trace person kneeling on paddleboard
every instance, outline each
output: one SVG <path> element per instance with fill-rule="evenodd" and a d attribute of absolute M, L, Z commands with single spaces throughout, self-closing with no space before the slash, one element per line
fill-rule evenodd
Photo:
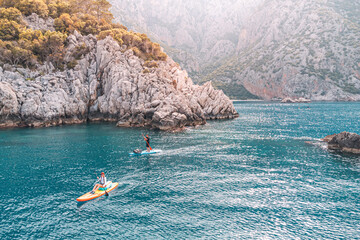
<path fill-rule="evenodd" d="M 151 148 L 150 147 L 150 139 L 148 135 L 145 136 L 147 137 L 143 136 L 145 141 L 146 141 L 146 144 L 147 152 L 150 152 Z"/>
<path fill-rule="evenodd" d="M 106 186 L 106 182 L 107 182 L 104 172 L 102 172 L 101 175 L 100 179 L 99 177 L 97 177 L 99 182 L 99 184 L 96 184 L 91 192 L 93 195 L 97 189 L 98 190 L 101 186 L 101 188 L 105 188 Z"/>

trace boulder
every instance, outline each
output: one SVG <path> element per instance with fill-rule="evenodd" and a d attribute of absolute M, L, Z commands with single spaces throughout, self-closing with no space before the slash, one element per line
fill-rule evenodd
<path fill-rule="evenodd" d="M 329 135 L 325 137 L 322 139 L 321 140 L 325 142 L 329 142 L 337 135 L 335 134 L 331 134 L 333 135 Z"/>
<path fill-rule="evenodd" d="M 286 98 L 285 98 L 280 102 L 283 103 L 295 103 L 295 100 L 292 99 L 288 97 Z"/>
<path fill-rule="evenodd" d="M 360 135 L 356 134 L 357 133 L 342 132 L 342 133 L 331 135 L 328 136 L 323 139 L 324 141 L 328 142 L 328 148 L 331 150 L 338 150 L 342 152 L 352 153 L 356 154 L 360 154 Z"/>

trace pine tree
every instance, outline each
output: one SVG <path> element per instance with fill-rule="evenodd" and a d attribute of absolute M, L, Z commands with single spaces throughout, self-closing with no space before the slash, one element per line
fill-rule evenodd
<path fill-rule="evenodd" d="M 106 0 L 93 0 L 92 3 L 92 11 L 94 16 L 100 21 L 100 19 L 104 19 L 109 22 L 111 22 L 113 18 L 113 16 L 111 12 L 109 10 L 111 6 L 111 4 Z"/>

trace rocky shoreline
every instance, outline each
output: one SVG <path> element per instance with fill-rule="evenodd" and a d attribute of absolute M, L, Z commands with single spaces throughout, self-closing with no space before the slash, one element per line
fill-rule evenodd
<path fill-rule="evenodd" d="M 283 99 L 282 98 L 281 103 L 310 103 L 311 101 L 310 99 L 302 98 L 297 98 L 293 99 L 293 98 L 288 97 Z"/>
<path fill-rule="evenodd" d="M 76 32 L 68 37 L 68 45 L 65 58 L 69 63 L 72 59 L 75 51 L 81 46 L 86 46 L 88 52 L 84 54 L 73 69 L 67 69 L 63 71 L 56 71 L 50 62 L 32 71 L 8 65 L 0 67 L 0 128 L 17 127 L 45 127 L 66 124 L 75 124 L 94 121 L 108 121 L 117 122 L 117 126 L 126 127 L 146 127 L 163 130 L 174 130 L 189 126 L 205 124 L 207 119 L 230 119 L 238 116 L 230 99 L 221 91 L 215 90 L 209 82 L 201 86 L 195 85 L 184 70 L 170 58 L 165 61 L 158 61 L 156 67 L 150 67 L 141 59 L 134 55 L 132 49 L 128 50 L 109 37 L 99 41 L 93 35 L 83 36 Z"/>
<path fill-rule="evenodd" d="M 329 135 L 322 139 L 323 141 L 328 143 L 328 149 L 333 150 L 340 151 L 340 152 L 356 154 L 360 154 L 360 135 L 359 135 L 355 133 L 344 132 L 337 134 Z"/>

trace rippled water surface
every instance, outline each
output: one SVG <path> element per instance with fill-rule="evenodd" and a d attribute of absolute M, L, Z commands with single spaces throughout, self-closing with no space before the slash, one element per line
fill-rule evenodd
<path fill-rule="evenodd" d="M 141 135 L 146 130 L 117 128 L 112 124 L 96 124 L 58 127 L 39 129 L 0 130 L 0 182 L 2 186 L 0 206 L 0 239 L 49 239 L 60 238 L 73 239 L 198 239 L 355 239 L 360 237 L 360 157 L 330 153 L 316 140 L 334 132 L 348 131 L 360 133 L 360 103 L 320 103 L 289 105 L 247 102 L 234 105 L 241 116 L 234 120 L 210 122 L 206 125 L 179 133 L 150 132 L 152 148 L 163 149 L 162 154 L 142 157 L 129 157 L 128 152 L 145 145 Z M 76 198 L 91 189 L 96 177 L 102 171 L 106 172 L 108 178 L 121 184 L 107 197 L 99 198 L 81 205 L 76 202 Z M 308 144 L 304 141 L 310 141 L 315 144 Z"/>

